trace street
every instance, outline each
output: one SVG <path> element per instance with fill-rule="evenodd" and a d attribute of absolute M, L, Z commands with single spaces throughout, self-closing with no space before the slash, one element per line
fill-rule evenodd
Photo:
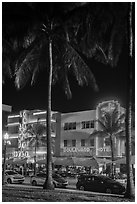
<path fill-rule="evenodd" d="M 68 185 L 67 188 L 70 189 L 76 189 L 76 185 L 77 179 L 75 178 L 66 178 L 64 179 L 68 181 Z M 20 185 L 31 185 L 30 181 L 30 177 L 25 177 L 25 180 L 23 184 Z"/>

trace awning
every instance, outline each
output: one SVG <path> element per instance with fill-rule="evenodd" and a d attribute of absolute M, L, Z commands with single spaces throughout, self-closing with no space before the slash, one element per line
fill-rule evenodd
<path fill-rule="evenodd" d="M 67 166 L 74 166 L 74 160 L 70 157 L 58 157 L 60 158 L 56 158 L 54 162 L 54 165 L 58 165 Z"/>
<path fill-rule="evenodd" d="M 27 162 L 27 158 L 21 159 L 17 159 L 19 158 L 13 160 L 13 164 L 26 164 Z"/>
<path fill-rule="evenodd" d="M 39 164 L 46 164 L 47 162 L 46 157 L 45 159 L 39 160 L 38 159 L 36 163 Z M 52 161 L 54 164 L 55 158 L 55 157 L 52 157 Z"/>
<path fill-rule="evenodd" d="M 119 159 L 114 162 L 117 164 L 126 164 L 126 157 Z M 135 164 L 135 155 L 132 155 L 131 158 L 131 164 Z"/>
<path fill-rule="evenodd" d="M 95 158 L 98 164 L 103 164 L 101 165 L 112 163 L 112 161 L 108 159 L 102 158 Z"/>
<path fill-rule="evenodd" d="M 98 168 L 98 164 L 96 160 L 93 158 L 84 158 L 68 157 L 63 157 L 65 158 L 61 157 L 63 158 L 59 157 L 61 158 L 56 158 L 54 162 L 55 165 L 70 166 L 81 166 L 90 167 L 94 169 L 94 168 Z"/>
<path fill-rule="evenodd" d="M 96 169 L 94 168 L 98 169 L 99 166 L 98 165 L 97 161 L 93 158 L 75 158 L 75 164 L 76 166 L 80 166 L 91 167 L 92 169 Z"/>
<path fill-rule="evenodd" d="M 12 164 L 13 162 L 13 158 L 9 159 L 8 158 L 5 162 L 5 164 Z M 3 162 L 3 161 L 2 160 L 2 162 Z"/>

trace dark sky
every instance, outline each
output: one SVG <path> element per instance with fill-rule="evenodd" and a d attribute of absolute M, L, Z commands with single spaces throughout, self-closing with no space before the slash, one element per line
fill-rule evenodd
<path fill-rule="evenodd" d="M 125 107 L 126 101 L 126 97 L 127 83 L 126 78 L 128 63 L 128 55 L 127 49 L 123 49 L 123 52 L 120 57 L 117 67 L 113 68 L 109 66 L 101 65 L 103 64 L 93 61 L 93 60 L 89 62 L 89 66 L 93 68 L 92 69 L 99 87 L 99 92 L 94 92 L 92 87 L 79 87 L 76 82 L 74 78 L 70 75 L 70 79 L 72 94 L 72 99 L 68 99 L 64 93 L 60 83 L 59 83 L 52 87 L 52 110 L 63 112 L 77 111 L 82 110 L 86 110 L 95 108 L 98 103 L 104 100 L 111 99 L 118 100 L 124 108 Z M 32 88 L 29 83 L 25 88 L 19 91 L 14 87 L 14 82 L 10 80 L 6 80 L 5 84 L 2 88 L 2 102 L 12 106 L 14 111 L 17 111 L 23 109 L 46 109 L 47 105 L 47 73 L 42 72 L 39 76 L 36 83 Z"/>
<path fill-rule="evenodd" d="M 126 103 L 126 92 L 128 87 L 126 79 L 128 64 L 128 46 L 124 44 L 123 46 L 123 50 L 120 57 L 117 67 L 113 68 L 109 66 L 106 66 L 93 60 L 88 61 L 88 64 L 95 76 L 97 83 L 99 87 L 99 92 L 94 92 L 91 87 L 79 87 L 76 82 L 74 78 L 70 75 L 70 80 L 72 95 L 72 99 L 68 100 L 64 93 L 60 83 L 56 84 L 52 89 L 52 110 L 63 112 L 68 112 L 84 110 L 94 109 L 98 103 L 104 101 L 102 100 L 107 100 L 112 99 L 120 101 L 121 106 L 125 107 Z M 6 81 L 2 88 L 2 103 L 10 105 L 13 107 L 13 111 L 18 111 L 24 109 L 46 109 L 47 105 L 47 72 L 42 72 L 39 76 L 36 83 L 32 88 L 29 84 L 22 90 L 18 91 L 14 86 L 14 82 L 8 79 Z"/>

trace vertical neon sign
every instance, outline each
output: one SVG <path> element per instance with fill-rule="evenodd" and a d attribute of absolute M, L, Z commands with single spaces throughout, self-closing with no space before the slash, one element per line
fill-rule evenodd
<path fill-rule="evenodd" d="M 20 114 L 20 118 L 21 116 L 22 120 L 20 124 L 19 131 L 18 146 L 19 151 L 18 153 L 18 157 L 22 158 L 23 157 L 28 156 L 28 152 L 26 150 L 25 152 L 26 144 L 25 140 L 26 134 L 26 129 L 27 119 L 27 115 L 26 111 L 21 111 Z"/>

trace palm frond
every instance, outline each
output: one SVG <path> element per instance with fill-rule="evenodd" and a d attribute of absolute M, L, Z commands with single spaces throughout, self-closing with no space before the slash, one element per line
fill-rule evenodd
<path fill-rule="evenodd" d="M 87 65 L 77 51 L 72 47 L 70 43 L 67 43 L 66 46 L 66 51 L 64 55 L 64 57 L 65 65 L 70 72 L 73 73 L 76 78 L 77 81 L 80 86 L 87 85 L 91 85 L 96 92 L 98 89 L 98 87 L 95 78 L 93 74 Z"/>
<path fill-rule="evenodd" d="M 106 121 L 100 120 L 99 119 L 97 120 L 100 126 L 100 130 L 101 129 L 106 132 L 108 131 L 108 125 L 104 122 Z"/>
<path fill-rule="evenodd" d="M 96 130 L 94 131 L 92 132 L 94 133 L 91 133 L 88 139 L 90 139 L 97 136 L 99 137 L 103 137 L 107 135 L 107 131 L 105 130 L 97 130 L 99 131 Z"/>
<path fill-rule="evenodd" d="M 122 114 L 116 118 L 114 123 L 113 124 L 113 128 L 114 130 L 118 128 L 120 129 L 121 125 L 121 121 L 125 120 L 125 113 Z"/>
<path fill-rule="evenodd" d="M 83 8 L 83 12 L 77 14 L 81 22 L 80 25 L 79 29 L 77 33 L 77 46 L 79 47 L 83 54 L 89 58 L 94 58 L 102 63 L 106 64 L 110 64 L 112 67 L 117 65 L 118 60 L 121 52 L 124 39 L 125 39 L 127 26 L 126 27 L 127 4 L 123 4 L 109 3 L 104 3 L 100 4 L 96 3 L 94 4 L 92 3 L 88 5 L 88 10 L 87 7 Z M 74 22 L 75 18 L 75 14 L 72 18 Z"/>
<path fill-rule="evenodd" d="M 68 98 L 68 99 L 72 98 L 72 93 L 70 87 L 68 76 L 68 72 L 65 66 L 63 70 L 62 68 L 59 73 L 60 73 L 60 80 L 62 81 L 63 87 L 65 93 Z"/>
<path fill-rule="evenodd" d="M 39 67 L 40 59 L 40 55 L 41 43 L 43 42 L 41 38 L 37 39 L 35 39 L 31 45 L 26 49 L 25 50 L 20 56 L 16 63 L 15 78 L 15 84 L 19 90 L 20 89 L 23 88 L 30 79 L 31 79 L 31 84 L 33 84 L 34 83 L 40 66 Z"/>
<path fill-rule="evenodd" d="M 117 128 L 116 130 L 115 128 L 114 135 L 116 137 L 125 137 L 125 128 Z"/>
<path fill-rule="evenodd" d="M 10 42 L 3 38 L 2 41 L 2 68 L 3 82 L 4 82 L 6 77 L 11 78 L 13 77 L 13 74 L 14 72 L 12 64 L 14 63 L 15 52 L 14 52 L 12 44 Z"/>
<path fill-rule="evenodd" d="M 34 131 L 37 136 L 37 137 L 41 138 L 41 137 L 46 131 L 46 126 L 40 123 L 38 123 L 34 125 L 33 128 Z"/>

